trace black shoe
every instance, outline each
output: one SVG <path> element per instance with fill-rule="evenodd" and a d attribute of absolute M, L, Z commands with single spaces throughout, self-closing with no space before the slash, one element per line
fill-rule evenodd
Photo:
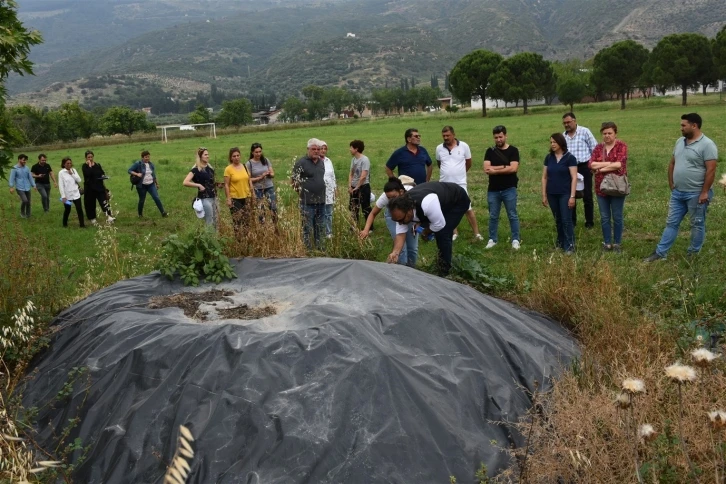
<path fill-rule="evenodd" d="M 607 244 L 603 243 L 602 246 L 602 251 L 605 252 L 613 251 L 614 247 L 612 244 Z"/>
<path fill-rule="evenodd" d="M 593 223 L 587 224 L 586 222 L 585 227 L 586 229 L 590 229 L 594 228 L 594 224 Z"/>
<path fill-rule="evenodd" d="M 163 212 L 162 215 L 162 217 L 167 217 L 170 215 L 166 212 Z"/>
<path fill-rule="evenodd" d="M 613 244 L 612 248 L 613 252 L 620 254 L 621 252 L 621 248 L 620 244 Z"/>
<path fill-rule="evenodd" d="M 663 260 L 666 258 L 656 253 L 658 252 L 653 252 L 652 254 L 642 260 L 645 262 L 650 263 L 656 261 Z"/>

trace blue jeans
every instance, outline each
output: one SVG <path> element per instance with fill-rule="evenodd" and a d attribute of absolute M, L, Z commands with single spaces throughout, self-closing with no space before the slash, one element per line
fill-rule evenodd
<path fill-rule="evenodd" d="M 257 207 L 260 212 L 259 219 L 260 223 L 264 222 L 264 212 L 268 207 L 272 214 L 273 223 L 276 223 L 276 214 L 277 210 L 276 201 L 276 193 L 274 187 L 270 187 L 266 188 L 260 189 L 255 188 L 255 197 L 257 201 Z"/>
<path fill-rule="evenodd" d="M 520 241 L 520 224 L 516 208 L 517 202 L 517 190 L 515 186 L 501 191 L 489 191 L 487 195 L 489 214 L 489 239 L 498 242 L 498 227 L 501 205 L 503 202 L 510 225 L 511 233 L 511 241 L 515 240 Z"/>
<path fill-rule="evenodd" d="M 325 204 L 324 209 L 324 217 L 325 233 L 327 237 L 332 237 L 333 218 L 334 204 Z"/>
<path fill-rule="evenodd" d="M 406 238 L 406 242 L 399 255 L 398 264 L 405 265 L 412 267 L 416 266 L 418 255 L 418 245 L 419 239 L 409 227 Z M 384 213 L 386 225 L 393 240 L 394 238 L 395 240 L 397 223 L 391 219 L 389 210 L 386 208 Z"/>
<path fill-rule="evenodd" d="M 41 196 L 42 206 L 45 212 L 49 212 L 50 202 L 50 197 L 51 185 L 42 183 L 36 183 L 37 190 Z"/>
<path fill-rule="evenodd" d="M 215 230 L 217 227 L 218 214 L 217 211 L 217 198 L 203 198 L 201 199 L 205 213 L 204 219 L 207 226 L 212 226 Z"/>
<path fill-rule="evenodd" d="M 706 213 L 708 205 L 713 196 L 713 191 L 709 189 L 708 198 L 708 202 L 701 204 L 697 203 L 701 192 L 684 192 L 673 189 L 671 193 L 667 218 L 666 222 L 666 226 L 661 239 L 656 249 L 656 253 L 662 257 L 665 257 L 676 239 L 681 222 L 687 213 L 690 219 L 691 232 L 690 237 L 690 244 L 687 250 L 690 253 L 697 253 L 701 250 L 705 237 L 705 227 Z"/>
<path fill-rule="evenodd" d="M 16 190 L 16 192 L 21 201 L 21 218 L 30 218 L 31 214 L 31 190 L 26 191 Z"/>
<path fill-rule="evenodd" d="M 547 199 L 555 220 L 557 232 L 557 247 L 567 251 L 573 251 L 575 247 L 574 226 L 572 220 L 572 210 L 568 206 L 568 202 L 570 198 L 569 194 L 547 194 Z"/>
<path fill-rule="evenodd" d="M 301 202 L 300 206 L 303 225 L 303 236 L 305 245 L 309 250 L 313 249 L 310 238 L 311 233 L 313 234 L 315 243 L 315 248 L 319 250 L 324 250 L 323 238 L 324 226 L 324 215 L 325 203 L 315 204 L 302 204 Z"/>
<path fill-rule="evenodd" d="M 136 185 L 139 198 L 137 209 L 139 217 L 143 215 L 143 211 L 145 200 L 147 193 L 150 194 L 161 214 L 165 213 L 162 203 L 159 197 L 157 189 L 154 183 L 146 185 L 140 183 Z"/>
<path fill-rule="evenodd" d="M 623 226 L 624 228 L 623 219 L 624 205 L 625 197 L 607 196 L 603 196 L 597 195 L 597 201 L 600 213 L 601 226 L 603 235 L 603 240 L 606 245 L 613 243 L 617 245 L 621 244 L 622 240 Z"/>

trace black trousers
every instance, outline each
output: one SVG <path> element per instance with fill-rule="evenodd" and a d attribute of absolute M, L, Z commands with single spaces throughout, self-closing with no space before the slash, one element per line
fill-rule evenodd
<path fill-rule="evenodd" d="M 448 275 L 451 269 L 453 248 L 453 238 L 454 230 L 459 224 L 471 205 L 470 198 L 464 193 L 462 197 L 453 207 L 449 209 L 443 214 L 446 222 L 445 227 L 438 232 L 434 232 L 438 250 L 437 267 L 437 274 L 443 277 Z"/>
<path fill-rule="evenodd" d="M 364 184 L 350 195 L 349 208 L 356 224 L 358 225 L 359 215 L 362 208 L 364 222 L 367 221 L 368 217 L 372 210 L 370 198 L 371 194 L 371 189 L 370 184 Z"/>
<path fill-rule="evenodd" d="M 582 174 L 584 178 L 584 190 L 583 203 L 585 215 L 585 227 L 594 227 L 594 210 L 593 187 L 593 177 L 587 163 L 578 163 L 577 169 L 579 174 Z M 577 205 L 572 211 L 572 221 L 574 227 L 577 221 Z"/>
<path fill-rule="evenodd" d="M 84 219 L 82 206 L 80 198 L 71 201 L 75 207 L 79 221 L 80 226 L 83 227 L 84 225 Z M 65 204 L 64 203 L 63 226 L 65 227 L 67 226 L 70 213 L 71 213 L 71 205 Z"/>
<path fill-rule="evenodd" d="M 96 220 L 96 201 L 99 204 L 103 212 L 105 212 L 107 216 L 111 217 L 111 211 L 107 200 L 106 199 L 106 191 L 97 191 L 86 189 L 83 196 L 84 198 L 84 204 L 86 213 L 86 217 L 90 220 Z"/>

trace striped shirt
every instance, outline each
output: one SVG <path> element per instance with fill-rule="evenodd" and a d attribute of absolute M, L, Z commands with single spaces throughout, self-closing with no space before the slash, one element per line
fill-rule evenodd
<path fill-rule="evenodd" d="M 567 150 L 576 157 L 578 164 L 584 163 L 588 163 L 591 157 L 593 151 L 597 145 L 597 142 L 590 130 L 588 128 L 581 126 L 577 126 L 574 136 L 570 137 L 570 135 L 566 132 L 563 133 L 567 143 Z"/>

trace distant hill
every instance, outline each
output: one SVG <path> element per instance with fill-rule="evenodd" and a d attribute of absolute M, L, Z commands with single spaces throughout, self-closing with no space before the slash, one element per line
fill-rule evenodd
<path fill-rule="evenodd" d="M 651 48 L 664 35 L 679 32 L 700 32 L 712 38 L 726 22 L 726 3 L 722 0 L 694 0 L 688 3 L 669 0 L 426 0 L 366 0 L 326 2 L 296 2 L 290 0 L 281 6 L 232 14 L 229 8 L 218 17 L 180 24 L 144 33 L 117 45 L 84 53 L 76 57 L 36 68 L 36 78 L 10 79 L 8 87 L 13 92 L 40 90 L 56 82 L 106 74 L 143 74 L 151 79 L 183 79 L 240 92 L 271 90 L 281 94 L 295 93 L 306 84 L 341 85 L 364 91 L 387 85 L 396 85 L 403 76 L 426 84 L 433 73 L 443 81 L 445 74 L 461 56 L 476 48 L 486 48 L 507 55 L 523 51 L 535 51 L 550 59 L 590 58 L 601 48 L 621 39 L 632 38 Z M 158 4 L 169 10 L 180 3 L 191 9 L 185 0 L 158 0 Z M 206 3 L 225 4 L 225 0 L 211 0 Z M 272 1 L 258 4 L 268 8 Z M 346 38 L 347 33 L 354 33 L 356 38 Z"/>

